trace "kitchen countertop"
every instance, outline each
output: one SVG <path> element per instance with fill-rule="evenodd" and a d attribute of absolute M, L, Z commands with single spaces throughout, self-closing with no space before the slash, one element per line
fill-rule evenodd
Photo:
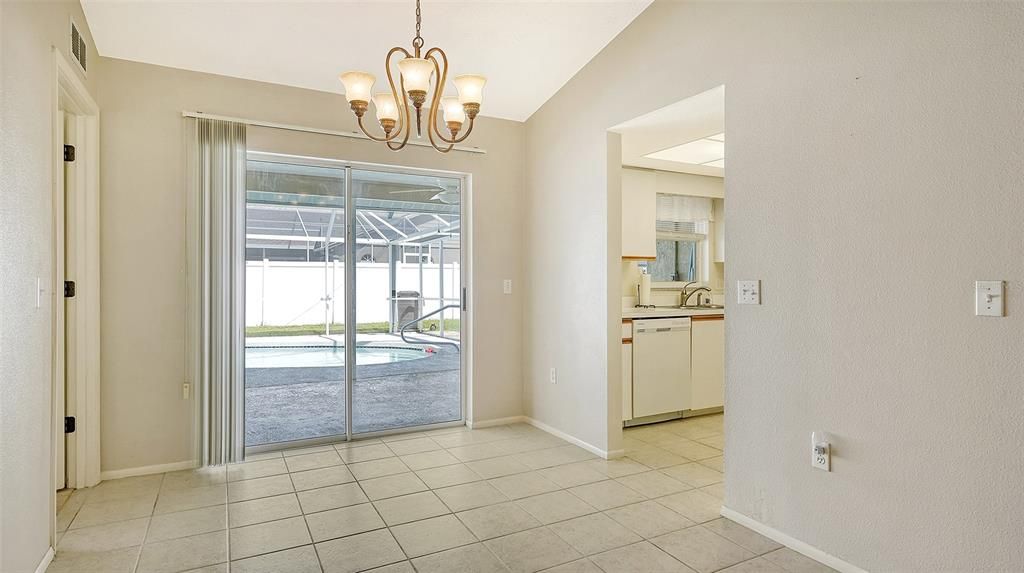
<path fill-rule="evenodd" d="M 666 318 L 695 316 L 714 315 L 724 315 L 726 310 L 721 308 L 705 309 L 697 309 L 689 308 L 685 309 L 676 307 L 658 307 L 651 309 L 632 308 L 622 310 L 622 318 L 627 319 Z"/>

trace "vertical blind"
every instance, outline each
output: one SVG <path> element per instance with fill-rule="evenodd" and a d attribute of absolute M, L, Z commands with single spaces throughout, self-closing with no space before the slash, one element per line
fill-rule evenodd
<path fill-rule="evenodd" d="M 246 152 L 246 129 L 244 124 L 201 118 L 189 119 L 187 160 L 188 186 L 189 316 L 187 337 L 189 341 L 189 366 L 196 390 L 200 459 L 205 466 L 242 460 L 244 453 L 244 250 Z"/>

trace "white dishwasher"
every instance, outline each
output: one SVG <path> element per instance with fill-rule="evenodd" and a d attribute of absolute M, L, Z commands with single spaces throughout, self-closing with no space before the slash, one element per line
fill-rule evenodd
<path fill-rule="evenodd" d="M 689 317 L 633 320 L 633 418 L 683 411 L 690 408 L 691 390 L 690 343 L 691 331 L 691 321 Z"/>

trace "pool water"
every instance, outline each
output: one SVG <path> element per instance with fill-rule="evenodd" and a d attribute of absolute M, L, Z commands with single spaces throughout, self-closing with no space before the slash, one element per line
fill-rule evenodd
<path fill-rule="evenodd" d="M 343 346 L 331 347 L 249 347 L 245 349 L 245 368 L 312 367 L 342 367 L 345 362 L 345 350 Z M 356 347 L 356 365 L 384 364 L 424 358 L 430 355 L 426 351 L 414 348 L 388 347 Z"/>

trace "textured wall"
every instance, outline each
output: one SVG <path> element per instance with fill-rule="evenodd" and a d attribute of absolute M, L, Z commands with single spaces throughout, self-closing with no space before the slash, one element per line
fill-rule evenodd
<path fill-rule="evenodd" d="M 583 439 L 601 441 L 605 426 L 591 414 L 617 397 L 618 357 L 605 333 L 617 329 L 619 320 L 606 301 L 620 292 L 606 283 L 605 248 L 613 248 L 619 223 L 613 182 L 606 180 L 606 128 L 721 84 L 726 85 L 727 178 L 727 272 L 726 506 L 870 571 L 1024 570 L 1020 531 L 1024 529 L 1024 458 L 1017 453 L 1024 434 L 1024 315 L 1019 308 L 1024 291 L 1024 144 L 1024 3 L 839 3 L 821 4 L 656 2 L 527 122 L 526 336 L 524 381 L 528 413 Z M 1008 317 L 974 318 L 972 291 L 975 279 L 1008 280 Z M 814 429 L 831 433 L 836 447 L 832 474 L 812 469 L 808 462 L 808 438 Z M 734 306 L 736 279 L 763 279 L 763 306 Z M 559 385 L 548 384 L 547 368 L 560 365 Z M 547 246 L 572 243 L 573 258 Z M 606 440 L 613 442 L 618 429 L 609 423 Z M 571 231 L 564 225 L 570 213 L 577 223 Z"/>
<path fill-rule="evenodd" d="M 198 111 L 339 130 L 355 130 L 343 96 L 104 58 L 104 80 L 98 100 L 102 109 L 102 238 L 103 418 L 102 467 L 104 471 L 192 460 L 192 401 L 181 400 L 181 385 L 185 380 L 185 224 L 183 111 Z M 397 154 L 375 144 L 335 137 L 251 127 L 248 138 L 250 149 L 472 173 L 473 177 L 472 274 L 475 391 L 471 400 L 471 419 L 481 420 L 522 414 L 520 296 L 501 294 L 502 279 L 521 280 L 520 224 L 524 128 L 520 122 L 487 119 L 479 120 L 470 142 L 489 151 L 486 155 L 453 152 L 445 155 L 417 146 Z"/>
<path fill-rule="evenodd" d="M 5 2 L 0 3 L 0 148 L 0 360 L 0 571 L 14 573 L 33 572 L 49 547 L 49 531 L 52 520 L 50 467 L 51 461 L 51 292 L 43 293 L 41 308 L 35 308 L 37 276 L 46 289 L 52 282 L 52 170 L 53 152 L 51 110 L 56 73 L 53 46 L 68 56 L 69 18 L 74 17 L 88 44 L 91 55 L 96 53 L 78 2 Z M 100 69 L 93 63 L 85 83 L 93 94 Z"/>

